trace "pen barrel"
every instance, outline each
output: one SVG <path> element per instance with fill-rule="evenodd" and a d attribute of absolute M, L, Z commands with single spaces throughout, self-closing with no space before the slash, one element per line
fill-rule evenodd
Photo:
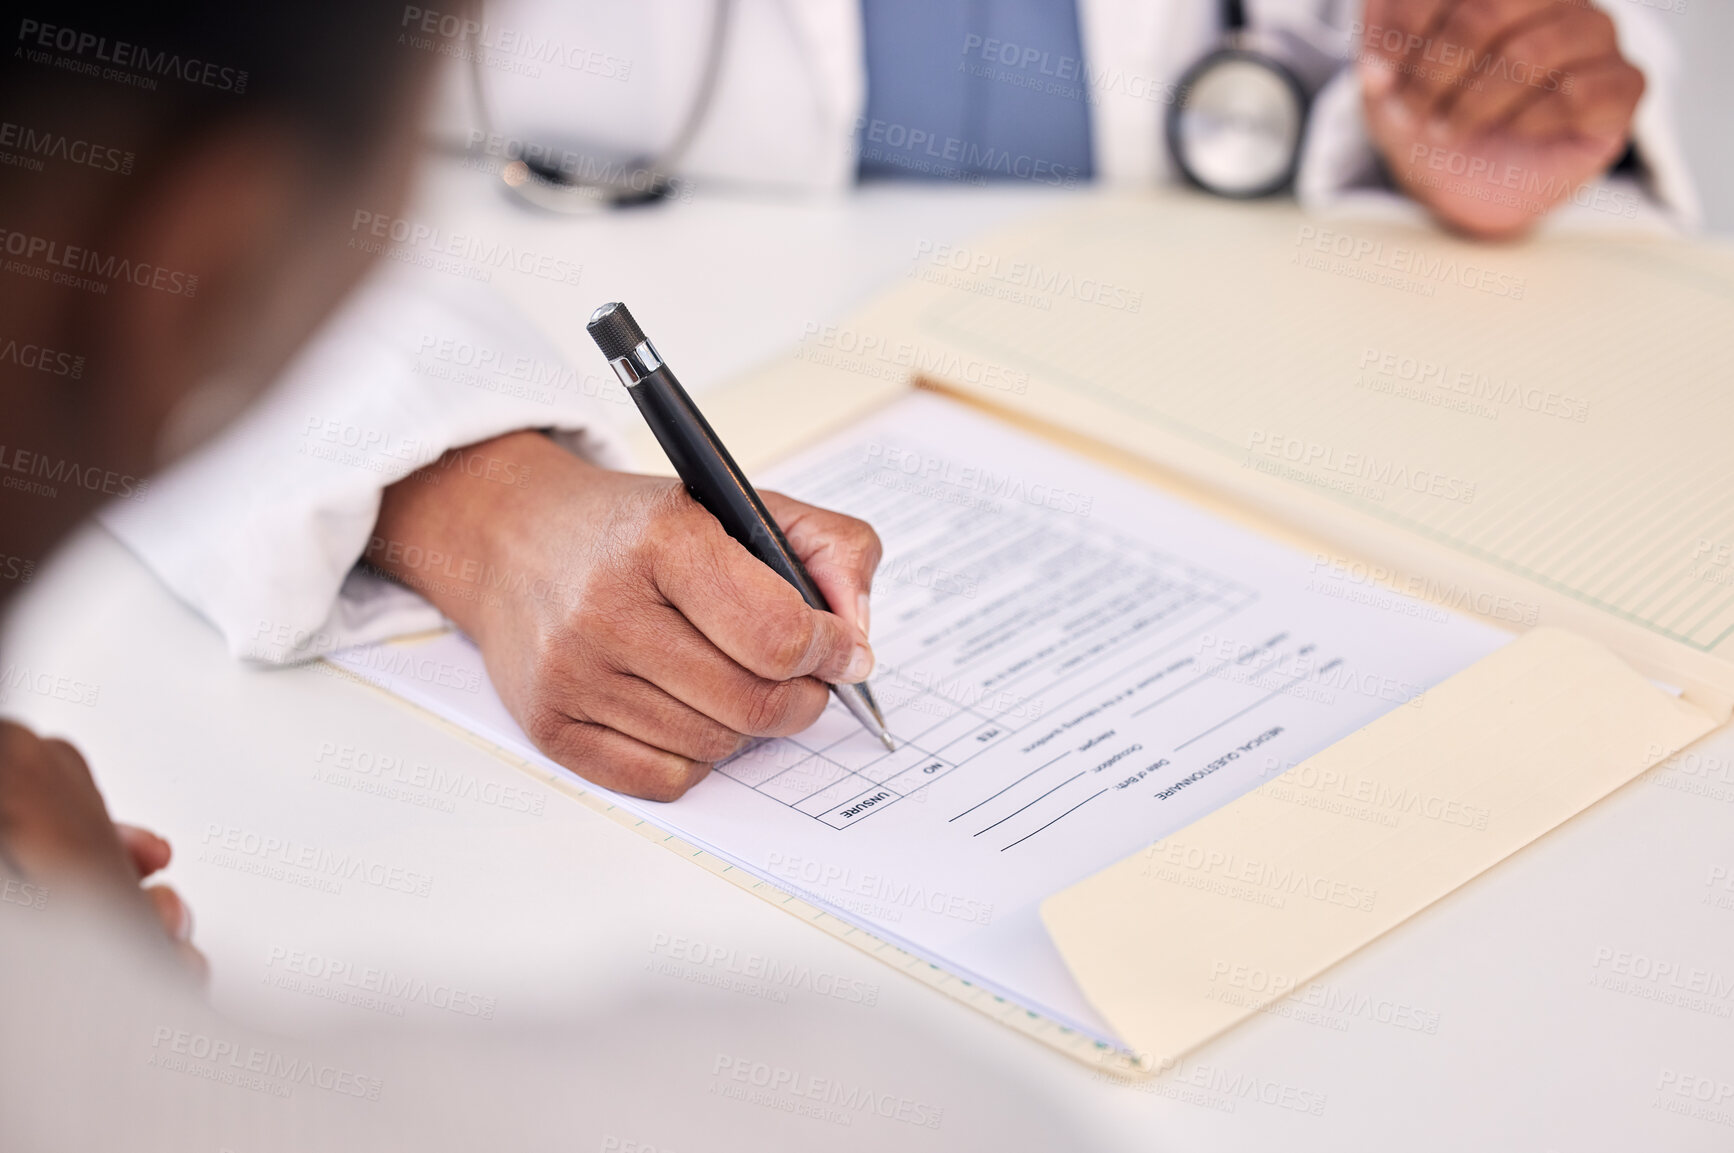
<path fill-rule="evenodd" d="M 831 609 L 751 484 L 667 366 L 662 365 L 628 387 L 628 391 L 691 496 L 720 522 L 727 533 L 796 588 L 809 606 L 827 612 Z"/>

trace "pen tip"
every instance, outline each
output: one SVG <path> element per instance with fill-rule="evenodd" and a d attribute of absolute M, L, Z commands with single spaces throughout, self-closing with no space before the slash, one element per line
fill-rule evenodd
<path fill-rule="evenodd" d="M 889 752 L 896 752 L 896 747 L 891 737 L 887 732 L 882 731 L 879 735 L 882 742 Z"/>

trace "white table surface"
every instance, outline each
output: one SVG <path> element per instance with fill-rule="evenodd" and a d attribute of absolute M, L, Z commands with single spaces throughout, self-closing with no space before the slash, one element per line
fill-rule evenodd
<path fill-rule="evenodd" d="M 534 786 L 539 814 L 481 799 L 529 784 L 518 771 L 380 695 L 315 665 L 279 672 L 243 667 L 112 538 L 91 529 L 37 574 L 9 625 L 2 665 L 69 676 L 97 688 L 91 705 L 11 689 L 0 710 L 81 746 L 116 816 L 157 828 L 177 846 L 168 876 L 193 906 L 217 1006 L 238 1019 L 295 1035 L 391 1023 L 390 1015 L 280 984 L 289 954 L 316 954 L 474 992 L 496 1005 L 493 1021 L 455 1018 L 456 1035 L 558 1018 L 606 1035 L 626 1022 L 653 1033 L 644 1091 L 574 1125 L 571 1149 L 1053 1148 L 1051 1132 L 1068 1132 L 1079 1149 L 1689 1150 L 1734 1148 L 1734 747 L 1726 730 L 1624 789 L 1330 972 L 1315 1000 L 1258 1017 L 1142 1089 L 1113 1083 L 914 982 L 563 796 Z M 593 354 L 580 320 L 599 300 L 628 299 L 695 391 L 771 357 L 906 274 L 918 244 L 951 242 L 1059 199 L 1051 191 L 890 187 L 825 201 L 700 198 L 659 208 L 575 220 L 536 216 L 505 203 L 474 174 L 445 161 L 427 178 L 417 217 L 485 231 L 584 263 L 577 288 L 510 276 L 498 281 L 575 359 Z M 719 1053 L 715 1030 L 683 1027 L 686 1018 L 737 1021 L 742 1058 L 845 1074 L 945 1110 L 937 1131 L 868 1116 L 847 1127 L 738 1102 L 681 1101 L 674 1087 L 702 1085 Z M 230 830 L 355 854 L 432 877 L 426 897 L 350 882 L 333 894 L 242 871 L 213 850 Z M 717 981 L 754 956 L 877 991 L 871 1007 L 800 988 L 771 999 Z M 397 758 L 461 782 L 466 796 L 441 806 L 413 786 L 394 796 L 357 790 L 370 758 Z M 676 939 L 734 952 L 716 963 L 666 962 Z M 1694 1102 L 1662 1085 L 1708 1086 L 1721 1116 L 1682 1115 Z M 399 1006 L 406 1020 L 447 1019 L 438 1009 L 416 1000 Z"/>

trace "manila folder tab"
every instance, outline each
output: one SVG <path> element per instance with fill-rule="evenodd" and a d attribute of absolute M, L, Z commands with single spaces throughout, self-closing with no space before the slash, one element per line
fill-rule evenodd
<path fill-rule="evenodd" d="M 1597 643 L 1559 629 L 1538 627 L 1416 699 L 1180 831 L 1045 900 L 1040 911 L 1051 936 L 1088 999 L 1129 1046 L 1151 1060 L 1179 1057 L 1286 994 L 1717 726 L 1719 718 L 1654 686 Z M 1272 990 L 1262 1001 L 1220 978 L 1240 966 L 1271 975 Z"/>

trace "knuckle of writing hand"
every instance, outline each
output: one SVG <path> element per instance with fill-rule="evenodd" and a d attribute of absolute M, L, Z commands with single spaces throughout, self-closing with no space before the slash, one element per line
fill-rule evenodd
<path fill-rule="evenodd" d="M 633 646 L 646 630 L 646 617 L 653 603 L 644 593 L 644 586 L 617 573 L 598 576 L 587 583 L 574 604 L 563 616 L 560 635 L 569 644 L 576 642 L 610 652 Z"/>
<path fill-rule="evenodd" d="M 817 639 L 818 625 L 815 612 L 801 610 L 769 623 L 764 634 L 764 673 L 773 680 L 784 681 L 802 674 L 807 659 Z"/>
<path fill-rule="evenodd" d="M 526 664 L 531 676 L 531 683 L 539 694 L 544 694 L 573 660 L 572 637 L 581 635 L 582 617 L 574 616 L 559 630 L 538 633 L 529 646 Z"/>
<path fill-rule="evenodd" d="M 624 550 L 634 560 L 653 563 L 663 551 L 679 540 L 690 502 L 678 488 L 673 485 L 655 489 L 643 494 L 619 528 Z"/>
<path fill-rule="evenodd" d="M 573 584 L 572 594 L 562 605 L 568 619 L 581 619 L 595 611 L 596 606 L 605 602 L 620 585 L 621 575 L 616 565 L 604 563 L 592 567 L 577 577 Z"/>
<path fill-rule="evenodd" d="M 847 518 L 844 527 L 844 534 L 848 542 L 850 558 L 864 571 L 870 572 L 875 568 L 882 553 L 882 544 L 876 531 L 867 522 L 854 518 Z"/>
<path fill-rule="evenodd" d="M 687 785 L 659 773 L 654 775 L 646 775 L 640 779 L 630 791 L 648 800 L 663 803 L 671 802 L 679 799 L 686 792 Z"/>
<path fill-rule="evenodd" d="M 559 708 L 549 700 L 538 700 L 532 702 L 525 712 L 523 724 L 526 733 L 537 747 L 546 750 L 552 748 L 560 738 L 578 735 L 568 732 L 573 726 L 571 719 Z M 582 742 L 577 749 L 582 754 Z"/>
<path fill-rule="evenodd" d="M 714 524 L 714 519 L 677 483 L 671 482 L 668 487 L 657 494 L 650 509 L 650 522 L 655 532 L 665 538 L 677 540 L 689 535 L 699 527 Z"/>
<path fill-rule="evenodd" d="M 792 682 L 785 681 L 766 684 L 754 684 L 748 688 L 739 704 L 739 709 L 745 733 L 756 736 L 778 735 L 785 727 L 796 695 L 792 690 Z"/>
<path fill-rule="evenodd" d="M 568 627 L 570 635 L 596 647 L 603 652 L 617 652 L 632 645 L 636 615 L 630 607 L 619 603 L 610 597 L 597 597 L 571 616 Z"/>
<path fill-rule="evenodd" d="M 634 791 L 648 799 L 665 802 L 677 800 L 704 775 L 705 767 L 683 760 L 672 764 L 658 760 L 641 766 L 635 777 Z"/>
<path fill-rule="evenodd" d="M 661 519 L 652 519 L 635 527 L 625 538 L 619 551 L 625 568 L 638 572 L 654 572 L 669 544 L 669 536 Z"/>
<path fill-rule="evenodd" d="M 722 759 L 734 753 L 739 738 L 733 731 L 716 724 L 709 724 L 698 727 L 693 739 L 689 742 L 700 762 L 711 763 Z"/>

